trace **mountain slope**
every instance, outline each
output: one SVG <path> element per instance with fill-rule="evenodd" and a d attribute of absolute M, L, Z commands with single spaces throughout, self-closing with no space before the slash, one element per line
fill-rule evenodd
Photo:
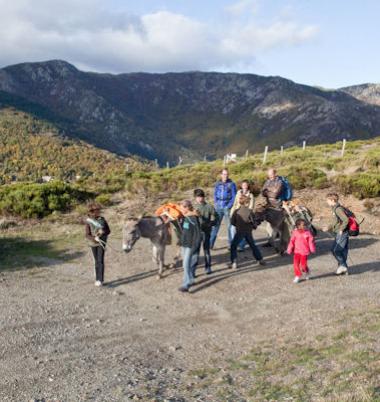
<path fill-rule="evenodd" d="M 369 104 L 380 106 L 380 84 L 371 84 L 367 83 L 367 84 L 358 85 L 341 88 L 341 92 L 342 91 L 354 97 L 359 100 Z"/>
<path fill-rule="evenodd" d="M 51 61 L 40 63 L 28 63 L 7 67 L 0 71 L 0 89 L 40 105 L 64 122 L 77 137 L 121 155 L 136 154 L 152 159 L 157 158 L 162 162 L 176 160 L 180 155 L 185 159 L 201 158 L 206 154 L 211 157 L 222 156 L 226 151 L 244 152 L 247 148 L 254 152 L 262 149 L 263 145 L 274 147 L 298 143 L 305 138 L 310 143 L 333 142 L 344 137 L 351 139 L 364 138 L 380 135 L 380 106 L 361 101 L 346 91 L 327 91 L 303 85 L 278 77 L 264 77 L 248 74 L 190 72 L 186 73 L 149 74 L 142 73 L 113 75 L 82 72 L 64 61 Z"/>
<path fill-rule="evenodd" d="M 63 135 L 55 123 L 46 119 L 38 118 L 29 113 L 8 106 L 4 107 L 4 103 L 14 103 L 18 101 L 0 93 L 0 183 L 8 183 L 12 181 L 36 181 L 41 180 L 42 176 L 50 176 L 57 179 L 72 181 L 79 179 L 95 183 L 101 183 L 113 176 L 121 177 L 125 174 L 127 162 L 133 168 L 142 166 L 142 164 L 129 158 L 119 157 L 107 151 L 101 150 L 81 141 L 71 139 Z M 35 105 L 24 103 L 24 109 L 34 110 L 38 114 L 44 114 L 43 110 L 39 110 Z"/>

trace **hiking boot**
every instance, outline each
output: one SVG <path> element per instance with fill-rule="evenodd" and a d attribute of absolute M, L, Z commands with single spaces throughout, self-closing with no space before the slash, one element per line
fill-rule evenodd
<path fill-rule="evenodd" d="M 341 275 L 346 274 L 347 276 L 348 272 L 348 271 L 347 267 L 343 266 L 338 266 L 338 268 L 336 272 L 336 275 Z"/>
<path fill-rule="evenodd" d="M 187 287 L 182 286 L 182 288 L 181 286 L 178 290 L 181 292 L 189 292 L 189 288 Z"/>
<path fill-rule="evenodd" d="M 231 268 L 235 270 L 238 268 L 237 263 L 238 262 L 234 262 L 231 264 Z"/>
<path fill-rule="evenodd" d="M 310 278 L 310 274 L 306 274 L 305 277 L 306 280 L 310 280 L 311 276 Z"/>
<path fill-rule="evenodd" d="M 104 284 L 100 281 L 98 279 L 95 283 L 96 288 L 97 287 L 100 287 Z"/>
<path fill-rule="evenodd" d="M 262 266 L 265 266 L 266 264 L 266 262 L 262 259 L 260 260 L 258 260 L 258 264 Z"/>
<path fill-rule="evenodd" d="M 243 248 L 244 249 L 240 248 L 239 247 L 238 252 L 243 252 L 246 250 Z"/>
<path fill-rule="evenodd" d="M 297 276 L 296 276 L 293 281 L 293 283 L 297 284 L 298 283 L 299 283 L 301 278 Z"/>
<path fill-rule="evenodd" d="M 263 243 L 262 247 L 267 248 L 272 247 L 272 244 L 268 242 L 264 244 Z"/>
<path fill-rule="evenodd" d="M 210 269 L 212 268 L 209 268 L 205 270 L 206 274 L 209 275 L 213 273 L 214 272 Z"/>

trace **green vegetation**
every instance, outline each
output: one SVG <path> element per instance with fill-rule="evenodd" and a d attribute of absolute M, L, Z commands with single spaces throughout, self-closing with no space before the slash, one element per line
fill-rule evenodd
<path fill-rule="evenodd" d="M 342 402 L 343 401 L 380 401 L 380 391 L 378 382 L 380 353 L 378 349 L 378 338 L 380 310 L 376 309 L 364 313 L 353 312 L 330 327 L 339 328 L 335 334 L 317 336 L 304 342 L 291 339 L 275 342 L 262 342 L 248 353 L 237 360 L 226 362 L 225 366 L 216 368 L 200 368 L 187 374 L 198 381 L 193 385 L 194 389 L 202 387 L 209 389 L 211 395 L 213 387 L 222 400 L 273 401 L 306 401 L 317 400 Z"/>
<path fill-rule="evenodd" d="M 262 155 L 254 155 L 247 158 L 241 158 L 236 162 L 228 165 L 232 178 L 237 181 L 245 179 L 252 179 L 256 185 L 257 189 L 261 187 L 266 177 L 266 171 L 269 166 L 276 167 L 281 175 L 287 176 L 295 189 L 312 188 L 319 189 L 333 187 L 344 193 L 352 193 L 359 198 L 370 198 L 380 196 L 380 138 L 369 141 L 357 141 L 347 143 L 344 159 L 340 155 L 341 143 L 320 145 L 309 147 L 304 151 L 297 147 L 286 149 L 282 156 L 279 151 L 268 152 L 267 164 L 263 164 Z M 127 189 L 133 193 L 144 191 L 155 194 L 161 192 L 172 193 L 191 189 L 197 187 L 212 187 L 223 165 L 220 160 L 213 162 L 203 162 L 193 165 L 189 165 L 149 172 L 136 172 L 131 174 L 127 184 Z"/>
<path fill-rule="evenodd" d="M 81 190 L 62 182 L 56 181 L 43 184 L 26 184 L 4 185 L 0 187 L 0 212 L 3 214 L 16 215 L 25 218 L 41 218 L 55 212 L 62 212 L 66 211 L 73 206 L 85 201 L 91 197 L 91 193 Z"/>

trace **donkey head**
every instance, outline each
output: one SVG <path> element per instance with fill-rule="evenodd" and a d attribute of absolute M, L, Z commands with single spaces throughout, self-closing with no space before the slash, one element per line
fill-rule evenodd
<path fill-rule="evenodd" d="M 140 219 L 130 219 L 125 222 L 123 229 L 123 244 L 122 246 L 124 251 L 127 253 L 131 251 L 133 247 L 136 242 L 141 236 L 141 232 L 139 227 Z"/>

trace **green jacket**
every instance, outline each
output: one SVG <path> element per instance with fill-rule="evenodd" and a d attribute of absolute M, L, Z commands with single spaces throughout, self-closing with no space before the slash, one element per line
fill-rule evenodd
<path fill-rule="evenodd" d="M 206 233 L 210 233 L 213 226 L 215 226 L 218 218 L 215 210 L 213 206 L 207 203 L 202 203 L 204 204 L 195 204 L 194 207 L 197 212 L 198 211 L 201 228 L 202 231 Z"/>
<path fill-rule="evenodd" d="M 336 234 L 343 231 L 347 230 L 348 225 L 349 221 L 347 216 L 343 208 L 340 204 L 338 204 L 332 207 L 332 209 L 333 218 L 334 218 L 333 222 L 331 226 L 331 231 Z"/>

